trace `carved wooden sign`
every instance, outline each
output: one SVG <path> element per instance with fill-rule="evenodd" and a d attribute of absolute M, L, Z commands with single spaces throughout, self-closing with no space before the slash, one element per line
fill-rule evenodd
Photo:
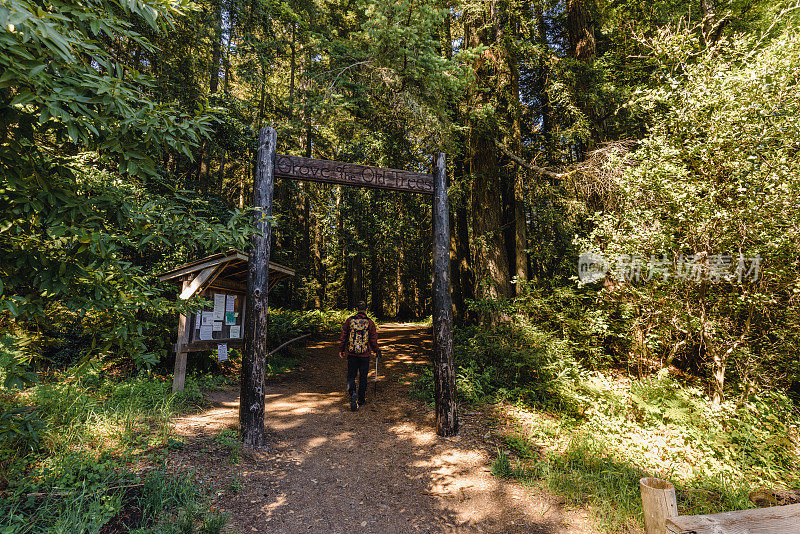
<path fill-rule="evenodd" d="M 431 175 L 409 171 L 368 166 L 277 154 L 275 161 L 275 176 L 297 180 L 322 182 L 365 187 L 370 187 L 432 195 L 434 191 L 433 177 Z"/>

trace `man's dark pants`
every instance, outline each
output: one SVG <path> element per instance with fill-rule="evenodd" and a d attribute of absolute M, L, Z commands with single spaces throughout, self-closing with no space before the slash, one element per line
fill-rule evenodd
<path fill-rule="evenodd" d="M 362 357 L 352 355 L 348 355 L 348 365 L 347 380 L 348 394 L 352 397 L 356 390 L 355 380 L 357 372 L 359 374 L 358 397 L 358 403 L 363 404 L 365 400 L 365 395 L 367 387 L 367 380 L 369 369 L 370 356 Z"/>

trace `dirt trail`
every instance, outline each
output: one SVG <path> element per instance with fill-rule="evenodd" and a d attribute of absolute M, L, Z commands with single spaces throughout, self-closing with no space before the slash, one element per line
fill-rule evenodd
<path fill-rule="evenodd" d="M 434 432 L 432 410 L 407 396 L 408 384 L 402 379 L 412 363 L 424 363 L 430 355 L 430 335 L 426 328 L 413 325 L 388 324 L 379 326 L 379 341 L 384 349 L 377 394 L 373 394 L 372 375 L 365 406 L 355 413 L 350 412 L 344 390 L 346 362 L 338 358 L 336 343 L 332 338 L 312 345 L 302 367 L 287 378 L 269 384 L 266 400 L 266 422 L 271 443 L 267 452 L 244 455 L 238 465 L 229 463 L 226 450 L 208 438 L 237 425 L 238 392 L 216 393 L 213 407 L 205 412 L 177 419 L 176 429 L 189 443 L 185 449 L 170 456 L 175 465 L 197 467 L 202 479 L 216 487 L 215 508 L 231 512 L 231 525 L 241 533 L 256 532 L 298 533 L 303 532 L 336 533 L 476 532 L 575 533 L 592 532 L 582 511 L 564 511 L 556 498 L 533 488 L 495 478 L 489 473 L 491 445 L 486 444 L 487 430 L 481 414 L 463 414 L 460 434 L 453 438 L 440 438 Z"/>

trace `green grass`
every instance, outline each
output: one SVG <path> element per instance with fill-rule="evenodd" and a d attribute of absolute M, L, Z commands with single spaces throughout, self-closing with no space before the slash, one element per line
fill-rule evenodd
<path fill-rule="evenodd" d="M 75 532 L 97 532 L 102 525 L 110 522 L 120 528 L 115 522 L 124 517 L 132 518 L 137 532 L 219 532 L 225 521 L 207 510 L 205 490 L 195 482 L 192 473 L 169 473 L 162 467 L 141 478 L 132 471 L 133 462 L 159 464 L 169 451 L 184 445 L 172 437 L 170 420 L 175 414 L 192 409 L 203 402 L 197 379 L 189 376 L 183 392 L 172 394 L 170 379 L 146 375 L 119 381 L 106 380 L 98 370 L 90 368 L 80 376 L 58 376 L 56 381 L 41 383 L 20 394 L 7 391 L 0 398 L 0 410 L 12 430 L 0 436 L 0 487 L 8 486 L 0 495 L 0 533 Z M 5 417 L 16 409 L 16 419 Z"/>
<path fill-rule="evenodd" d="M 226 429 L 221 432 L 214 440 L 228 449 L 229 453 L 229 462 L 232 464 L 239 464 L 240 462 L 241 443 L 240 439 L 239 432 L 234 430 Z"/>
<path fill-rule="evenodd" d="M 586 507 L 590 509 L 599 528 L 607 532 L 625 532 L 643 526 L 639 482 L 639 478 L 655 475 L 639 468 L 631 462 L 614 458 L 614 449 L 582 434 L 573 434 L 566 449 L 561 451 L 550 450 L 525 458 L 511 459 L 501 450 L 491 466 L 492 474 L 502 478 L 514 478 L 526 483 L 541 483 L 551 491 L 563 497 L 567 505 Z M 750 486 L 744 481 L 719 478 L 698 477 L 685 481 L 674 479 L 681 514 L 701 514 L 752 508 L 748 498 Z M 530 441 L 517 435 L 505 443 L 515 452 L 536 450 Z"/>
<path fill-rule="evenodd" d="M 520 328 L 468 329 L 456 332 L 457 389 L 461 406 L 490 404 L 500 420 L 511 421 L 491 469 L 496 476 L 544 486 L 564 498 L 569 505 L 588 508 L 601 531 L 624 532 L 643 527 L 638 479 L 646 475 L 670 480 L 676 485 L 680 514 L 701 514 L 751 508 L 747 492 L 755 487 L 800 488 L 800 458 L 798 444 L 798 409 L 785 394 L 769 390 L 713 406 L 703 390 L 689 382 L 678 382 L 665 372 L 638 380 L 589 370 L 575 358 L 569 345 L 527 324 Z M 409 395 L 429 403 L 433 401 L 433 375 L 427 366 L 416 373 Z"/>
<path fill-rule="evenodd" d="M 607 532 L 623 532 L 642 526 L 641 505 L 638 480 L 646 475 L 667 479 L 676 485 L 680 513 L 693 515 L 751 508 L 747 493 L 755 487 L 799 487 L 796 451 L 791 439 L 796 433 L 789 409 L 775 393 L 766 394 L 738 407 L 732 404 L 712 409 L 699 393 L 664 378 L 644 384 L 634 382 L 628 390 L 618 387 L 616 393 L 598 393 L 591 408 L 581 417 L 550 411 L 546 412 L 527 404 L 501 405 L 496 409 L 508 412 L 516 423 L 503 439 L 510 454 L 499 452 L 492 467 L 494 475 L 542 485 L 565 498 L 566 504 L 590 508 L 600 530 Z"/>
<path fill-rule="evenodd" d="M 101 363 L 51 370 L 47 379 L 37 383 L 10 333 L 0 337 L 0 379 L 14 378 L 13 385 L 26 390 L 0 388 L 0 530 L 3 534 L 51 532 L 95 532 L 108 523 L 117 531 L 131 530 L 140 534 L 161 533 L 218 533 L 227 521 L 227 516 L 212 513 L 208 508 L 207 489 L 196 481 L 193 473 L 166 470 L 164 460 L 169 453 L 186 446 L 172 435 L 171 419 L 177 414 L 195 409 L 205 403 L 201 391 L 224 389 L 237 383 L 237 376 L 198 372 L 187 374 L 184 391 L 172 394 L 171 378 L 147 373 L 121 379 L 110 379 Z M 349 312 L 270 310 L 270 342 L 275 346 L 302 334 L 337 332 Z M 293 345 L 268 358 L 267 377 L 276 377 L 294 368 L 306 354 L 301 346 Z M 240 444 L 237 432 L 226 430 L 215 439 L 228 450 L 230 464 L 240 463 Z M 162 466 L 143 476 L 135 474 L 141 466 Z M 241 491 L 241 480 L 235 479 L 230 484 L 231 491 Z"/>

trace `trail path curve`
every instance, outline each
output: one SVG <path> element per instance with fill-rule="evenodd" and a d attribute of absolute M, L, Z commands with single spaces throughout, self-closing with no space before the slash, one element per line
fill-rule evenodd
<path fill-rule="evenodd" d="M 231 526 L 240 532 L 315 533 L 356 533 L 463 532 L 563 534 L 592 532 L 584 510 L 565 510 L 557 498 L 537 488 L 493 477 L 489 471 L 496 445 L 484 412 L 462 412 L 460 435 L 450 439 L 435 435 L 432 409 L 408 396 L 409 374 L 415 364 L 425 363 L 431 355 L 430 330 L 417 325 L 387 324 L 379 325 L 379 342 L 384 348 L 377 394 L 373 394 L 372 375 L 365 407 L 351 413 L 344 392 L 345 362 L 339 358 L 333 337 L 311 344 L 301 368 L 282 379 L 269 384 L 266 399 L 266 422 L 271 446 L 264 452 L 242 454 L 239 463 L 232 463 L 227 449 L 212 439 L 225 429 L 237 427 L 238 391 L 218 392 L 212 395 L 212 407 L 203 412 L 175 419 L 176 431 L 188 444 L 184 450 L 171 454 L 168 460 L 177 468 L 195 467 L 201 480 L 214 487 L 214 508 L 231 513 Z"/>

